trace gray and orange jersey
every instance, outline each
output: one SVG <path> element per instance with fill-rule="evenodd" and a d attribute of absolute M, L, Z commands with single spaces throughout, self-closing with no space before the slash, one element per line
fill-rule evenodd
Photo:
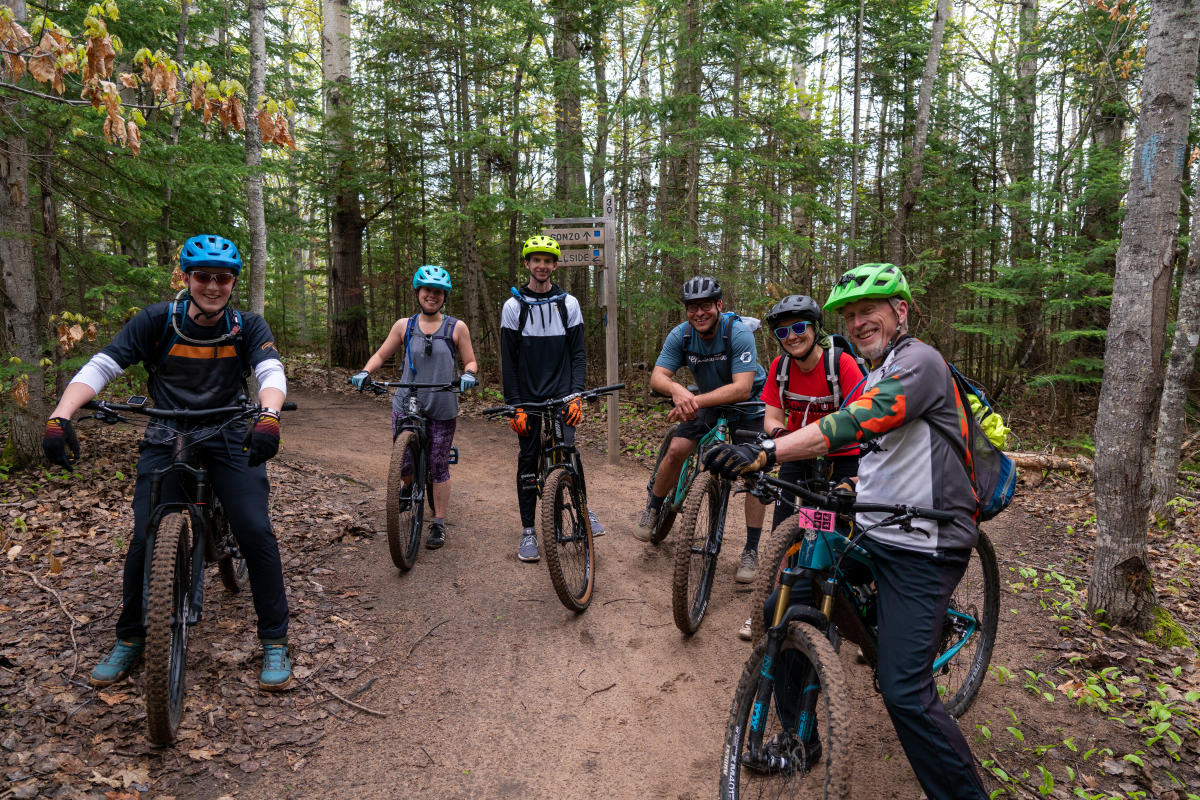
<path fill-rule="evenodd" d="M 951 442 L 962 442 L 965 450 L 967 413 L 959 401 L 949 370 L 938 350 L 908 335 L 902 337 L 880 366 L 869 372 L 862 397 L 816 423 L 832 450 L 854 442 L 865 446 L 859 464 L 858 501 L 866 503 L 909 504 L 954 512 L 956 520 L 946 523 L 916 519 L 912 533 L 893 527 L 877 528 L 868 534 L 871 538 L 902 548 L 926 552 L 973 547 L 977 536 L 975 491 L 961 453 Z M 859 513 L 859 526 L 868 526 L 885 518 L 883 513 Z"/>

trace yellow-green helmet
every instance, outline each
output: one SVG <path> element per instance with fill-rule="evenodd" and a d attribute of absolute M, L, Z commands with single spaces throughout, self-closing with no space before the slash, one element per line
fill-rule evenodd
<path fill-rule="evenodd" d="M 834 286 L 823 307 L 826 311 L 833 312 L 849 303 L 868 298 L 884 298 L 899 297 L 911 304 L 912 298 L 906 278 L 898 267 L 889 263 L 865 263 L 848 270 Z"/>
<path fill-rule="evenodd" d="M 558 242 L 549 236 L 541 235 L 535 235 L 525 240 L 522 251 L 522 257 L 526 258 L 533 253 L 546 253 L 552 255 L 556 261 L 560 259 L 561 255 L 561 251 Z"/>

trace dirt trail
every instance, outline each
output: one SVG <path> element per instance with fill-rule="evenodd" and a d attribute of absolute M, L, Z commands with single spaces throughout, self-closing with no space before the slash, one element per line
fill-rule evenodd
<path fill-rule="evenodd" d="M 359 551 L 370 557 L 329 562 L 333 587 L 358 592 L 373 616 L 355 621 L 360 633 L 373 637 L 372 654 L 380 658 L 359 680 L 376 682 L 355 701 L 389 715 L 382 719 L 358 713 L 351 722 L 332 724 L 318 751 L 294 771 L 278 764 L 241 789 L 239 797 L 268 798 L 478 797 L 482 798 L 709 797 L 715 793 L 725 718 L 748 646 L 734 635 L 748 612 L 749 589 L 732 581 L 745 530 L 740 500 L 732 506 L 712 603 L 701 631 L 686 640 L 672 624 L 669 595 L 673 545 L 653 549 L 632 538 L 633 514 L 644 500 L 645 466 L 629 461 L 609 467 L 600 452 L 584 451 L 590 499 L 609 533 L 597 540 L 598 575 L 595 599 L 587 612 L 577 617 L 558 604 L 544 562 L 526 565 L 515 558 L 519 526 L 514 487 L 516 441 L 504 424 L 463 416 L 457 427 L 461 463 L 451 469 L 454 493 L 445 548 L 422 552 L 414 570 L 402 575 L 392 566 L 382 534 Z M 378 530 L 384 531 L 382 490 L 388 457 L 387 411 L 355 396 L 299 390 L 290 395 L 302 408 L 286 420 L 287 452 L 374 487 L 363 494 Z M 862 733 L 854 797 L 915 799 L 921 796 L 867 673 L 843 651 Z"/>

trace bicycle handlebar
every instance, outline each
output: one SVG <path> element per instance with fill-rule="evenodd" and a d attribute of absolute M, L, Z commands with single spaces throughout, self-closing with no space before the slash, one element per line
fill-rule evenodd
<path fill-rule="evenodd" d="M 765 408 L 765 404 L 760 400 L 755 400 L 749 399 L 734 403 L 708 407 L 720 410 L 734 411 L 741 412 L 746 411 L 761 410 Z M 673 403 L 673 397 L 652 390 L 650 394 L 652 398 L 661 405 L 669 402 Z M 688 387 L 689 390 L 694 387 Z"/>
<path fill-rule="evenodd" d="M 387 393 L 387 388 L 404 389 L 433 389 L 451 393 L 461 393 L 458 383 L 413 383 L 401 381 L 382 381 L 368 380 L 359 391 L 370 391 L 377 395 Z"/>
<path fill-rule="evenodd" d="M 760 472 L 759 480 L 777 488 L 792 492 L 803 499 L 820 507 L 845 513 L 852 512 L 879 512 L 891 514 L 899 518 L 924 518 L 941 522 L 949 522 L 954 520 L 955 516 L 952 512 L 915 506 L 899 504 L 862 503 L 856 502 L 848 495 L 814 492 L 803 486 L 778 479 Z"/>
<path fill-rule="evenodd" d="M 551 410 L 569 403 L 577 398 L 592 400 L 602 395 L 613 393 L 625 387 L 624 382 L 609 385 L 572 393 L 556 399 L 540 402 L 521 403 L 517 405 L 503 405 L 483 409 L 480 413 L 486 416 L 497 415 L 512 416 L 519 407 L 527 412 Z"/>
<path fill-rule="evenodd" d="M 84 404 L 82 408 L 117 417 L 118 422 L 120 412 L 133 413 L 155 418 L 184 420 L 205 419 L 220 416 L 250 416 L 263 410 L 260 404 L 252 403 L 207 409 L 162 409 L 153 407 L 115 403 L 93 399 Z M 298 409 L 296 403 L 289 401 L 283 404 L 282 411 L 289 411 Z"/>

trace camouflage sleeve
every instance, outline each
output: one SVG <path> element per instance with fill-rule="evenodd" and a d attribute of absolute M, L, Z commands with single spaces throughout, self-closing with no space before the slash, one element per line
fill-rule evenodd
<path fill-rule="evenodd" d="M 875 386 L 865 391 L 858 399 L 839 410 L 820 419 L 817 424 L 830 450 L 835 450 L 848 445 L 869 441 L 903 425 L 907 421 L 904 388 L 899 378 L 889 377 L 882 380 Z"/>

